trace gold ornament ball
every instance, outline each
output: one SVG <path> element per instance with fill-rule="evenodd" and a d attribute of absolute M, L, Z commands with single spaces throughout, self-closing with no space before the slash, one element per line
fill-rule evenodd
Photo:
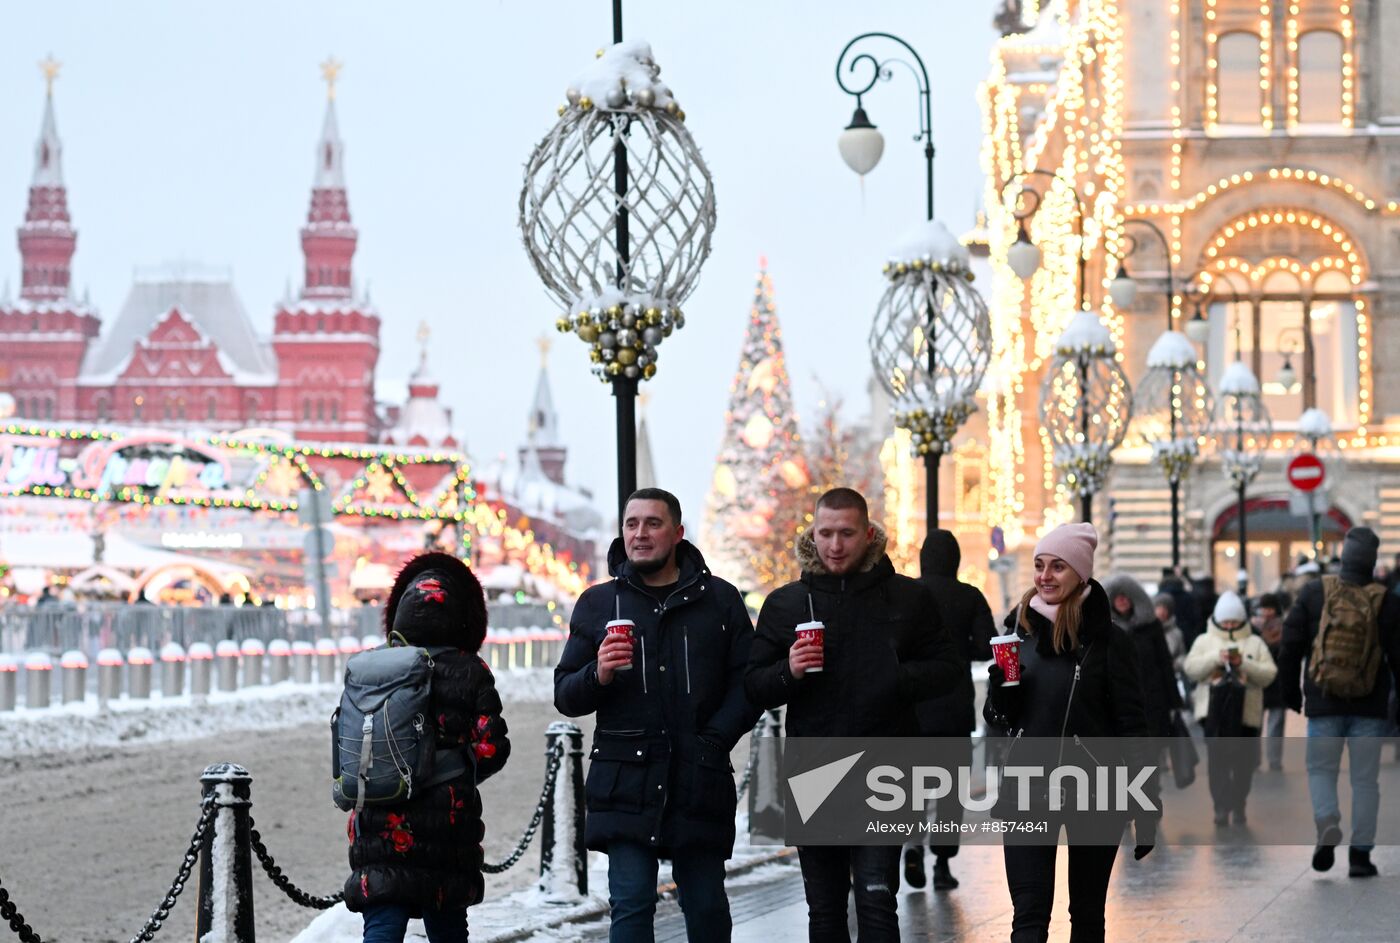
<path fill-rule="evenodd" d="M 589 351 L 589 360 L 593 363 L 602 363 L 601 350 L 595 347 Z"/>
<path fill-rule="evenodd" d="M 682 109 L 678 111 L 676 116 L 678 120 L 684 123 L 686 120 L 686 112 Z"/>
<path fill-rule="evenodd" d="M 606 365 L 606 373 L 610 376 L 615 377 L 621 374 L 624 366 L 620 362 L 614 361 Z"/>
<path fill-rule="evenodd" d="M 606 310 L 606 314 L 611 318 L 616 318 L 620 317 L 622 313 L 622 306 L 615 304 L 610 306 Z"/>
<path fill-rule="evenodd" d="M 582 96 L 579 101 L 579 105 L 580 109 L 586 112 L 591 110 L 593 106 L 593 102 L 591 98 L 587 96 Z"/>
<path fill-rule="evenodd" d="M 661 311 L 655 307 L 650 307 L 645 309 L 644 316 L 648 324 L 654 325 L 660 323 L 662 316 Z"/>
<path fill-rule="evenodd" d="M 625 365 L 630 365 L 636 362 L 637 357 L 637 353 L 635 349 L 629 347 L 619 348 L 616 354 L 616 359 L 618 363 Z"/>
<path fill-rule="evenodd" d="M 557 108 L 557 115 L 561 117 L 566 113 L 566 106 L 562 105 Z"/>
<path fill-rule="evenodd" d="M 666 109 L 667 113 L 673 116 L 678 115 L 680 109 L 677 103 L 674 100 L 667 104 Z"/>
<path fill-rule="evenodd" d="M 590 313 L 586 310 L 579 313 L 576 317 L 576 323 L 580 326 L 589 325 L 593 323 L 593 319 Z"/>
<path fill-rule="evenodd" d="M 642 368 L 642 374 L 644 378 L 651 379 L 656 374 L 657 368 L 655 364 L 648 364 Z"/>
<path fill-rule="evenodd" d="M 561 317 L 556 320 L 556 330 L 561 333 L 569 332 L 570 328 L 570 323 L 568 319 L 563 317 Z"/>
<path fill-rule="evenodd" d="M 577 330 L 578 337 L 583 341 L 591 344 L 596 340 L 599 334 L 598 328 L 590 324 L 581 324 Z"/>
<path fill-rule="evenodd" d="M 670 337 L 673 331 L 673 327 L 671 324 L 667 324 L 662 327 L 663 337 Z"/>
<path fill-rule="evenodd" d="M 912 261 L 911 266 L 914 271 L 921 271 L 924 267 L 924 263 L 922 259 L 917 259 L 917 258 Z"/>

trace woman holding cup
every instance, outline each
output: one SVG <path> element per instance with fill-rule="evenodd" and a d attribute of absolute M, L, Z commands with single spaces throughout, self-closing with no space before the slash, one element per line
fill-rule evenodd
<path fill-rule="evenodd" d="M 989 692 L 984 714 L 991 725 L 1009 735 L 1059 741 L 1061 754 L 1077 763 L 1089 762 L 1080 738 L 1113 738 L 1122 748 L 1118 757 L 1099 756 L 1097 760 L 1141 764 L 1145 758 L 1147 726 L 1134 644 L 1111 620 L 1109 601 L 1102 586 L 1092 579 L 1098 535 L 1090 523 L 1060 524 L 1036 545 L 1034 585 L 1005 620 L 1005 634 L 992 640 L 996 662 L 989 670 Z M 1013 909 L 1012 943 L 1047 940 L 1053 903 L 1057 836 L 1062 827 L 1067 832 L 1070 908 L 1074 941 L 1104 940 L 1105 899 L 1126 814 L 1105 813 L 1090 820 L 1047 811 L 1048 834 L 1034 835 L 1035 845 L 1007 837 L 1004 860 Z M 1135 818 L 1136 860 L 1152 851 L 1159 811 Z"/>

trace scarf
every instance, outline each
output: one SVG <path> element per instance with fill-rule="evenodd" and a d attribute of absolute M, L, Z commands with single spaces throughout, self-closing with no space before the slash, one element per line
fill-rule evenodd
<path fill-rule="evenodd" d="M 1032 596 L 1029 604 L 1032 609 L 1045 617 L 1054 625 L 1060 605 L 1047 603 L 1038 593 Z M 1091 588 L 1089 582 L 1085 580 L 1080 596 L 1086 598 Z"/>

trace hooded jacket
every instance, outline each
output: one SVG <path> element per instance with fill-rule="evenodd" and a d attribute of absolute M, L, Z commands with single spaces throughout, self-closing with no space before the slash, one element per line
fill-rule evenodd
<path fill-rule="evenodd" d="M 510 743 L 492 673 L 478 654 L 487 629 L 487 611 L 480 583 L 460 559 L 442 552 L 418 555 L 398 573 L 384 612 L 386 637 L 401 636 L 405 644 L 434 648 L 431 700 L 439 750 L 465 750 L 470 766 L 461 776 L 430 787 L 407 803 L 366 807 L 350 814 L 348 828 L 351 874 L 344 887 L 346 908 L 357 913 L 372 905 L 400 904 L 419 916 L 426 909 L 462 908 L 482 901 L 484 889 L 482 872 L 484 827 L 478 784 L 503 768 L 510 754 Z"/>
<path fill-rule="evenodd" d="M 919 701 L 952 693 L 965 673 L 928 589 L 917 580 L 897 574 L 886 553 L 886 534 L 876 523 L 875 533 L 860 563 L 847 575 L 832 575 L 820 561 L 811 529 L 798 538 L 796 551 L 802 577 L 772 592 L 761 609 L 745 680 L 749 699 L 765 710 L 787 704 L 785 729 L 788 736 L 878 737 L 916 736 L 919 730 L 913 707 Z M 794 678 L 788 666 L 789 649 L 796 643 L 795 626 L 813 619 L 825 623 L 825 670 Z"/>
<path fill-rule="evenodd" d="M 556 708 L 565 716 L 597 715 L 585 787 L 586 806 L 585 841 L 587 848 L 604 851 L 614 841 L 640 843 L 664 857 L 677 848 L 703 847 L 732 853 L 737 799 L 729 753 L 760 715 L 745 698 L 743 677 L 753 635 L 751 620 L 736 588 L 710 573 L 698 548 L 683 539 L 675 548 L 680 580 L 664 601 L 656 599 L 627 559 L 621 538 L 612 543 L 608 556 L 611 581 L 590 587 L 580 597 L 571 616 L 569 638 L 554 674 Z M 618 672 L 606 687 L 597 680 L 597 652 L 606 634 L 605 624 L 619 615 L 635 623 L 636 652 L 631 671 Z"/>
<path fill-rule="evenodd" d="M 1193 695 L 1195 719 L 1205 721 L 1209 707 L 1210 685 L 1206 683 L 1216 671 L 1222 668 L 1220 652 L 1228 646 L 1237 646 L 1241 652 L 1244 675 L 1245 695 L 1242 722 L 1245 727 L 1261 728 L 1263 712 L 1263 691 L 1279 672 L 1266 644 L 1247 623 L 1234 630 L 1223 629 L 1212 617 L 1205 633 L 1197 637 L 1188 653 L 1184 666 L 1186 675 L 1198 683 Z"/>
<path fill-rule="evenodd" d="M 1142 683 L 1143 701 L 1150 735 L 1156 737 L 1171 736 L 1171 712 L 1183 706 L 1176 680 L 1172 657 L 1162 624 L 1155 615 L 1155 607 L 1141 584 L 1127 573 L 1113 573 L 1105 580 L 1103 586 L 1110 605 L 1111 617 L 1116 625 L 1125 631 L 1134 644 Z M 1125 615 L 1120 615 L 1111 603 L 1120 595 L 1128 596 L 1133 608 Z"/>
<path fill-rule="evenodd" d="M 1301 710 L 1309 717 L 1345 715 L 1384 718 L 1388 716 L 1388 702 L 1393 676 L 1395 685 L 1400 686 L 1400 596 L 1388 591 L 1383 600 L 1378 621 L 1379 639 L 1383 657 L 1372 692 L 1364 697 L 1348 699 L 1325 694 L 1307 675 L 1313 644 L 1319 629 L 1324 600 L 1324 583 L 1320 578 L 1302 584 L 1284 620 L 1284 629 L 1278 660 L 1282 700 L 1291 710 Z M 1369 576 L 1350 580 L 1364 585 L 1372 581 Z"/>
<path fill-rule="evenodd" d="M 970 673 L 970 662 L 991 660 L 990 640 L 996 633 L 992 612 L 983 594 L 975 587 L 956 579 L 961 557 L 959 544 L 951 532 L 937 528 L 926 538 L 920 553 L 921 579 L 931 592 L 943 626 L 953 642 L 962 670 L 954 690 L 947 694 L 917 703 L 916 712 L 921 734 L 932 736 L 958 736 L 970 733 L 975 729 L 975 690 Z"/>

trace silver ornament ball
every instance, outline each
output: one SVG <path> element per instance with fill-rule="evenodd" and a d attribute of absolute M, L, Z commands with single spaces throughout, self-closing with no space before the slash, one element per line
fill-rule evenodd
<path fill-rule="evenodd" d="M 618 342 L 617 334 L 614 331 L 608 330 L 599 335 L 598 342 L 603 348 L 607 349 L 616 347 Z"/>
<path fill-rule="evenodd" d="M 630 347 L 634 345 L 637 339 L 637 335 L 635 331 L 625 328 L 619 331 L 616 335 L 618 346 L 626 347 Z"/>
<path fill-rule="evenodd" d="M 566 98 L 570 105 L 576 106 L 581 98 L 581 94 L 579 90 L 575 88 L 570 88 L 566 90 Z"/>
<path fill-rule="evenodd" d="M 658 327 L 647 327 L 642 332 L 642 337 L 645 343 L 651 346 L 659 344 L 663 339 L 663 332 Z"/>
<path fill-rule="evenodd" d="M 634 327 L 637 322 L 637 317 L 630 308 L 623 312 L 620 323 L 623 327 L 630 328 Z"/>
<path fill-rule="evenodd" d="M 640 375 L 641 371 L 640 367 L 634 364 L 624 367 L 623 374 L 629 378 L 636 378 Z"/>
<path fill-rule="evenodd" d="M 653 90 L 649 88 L 636 89 L 632 93 L 633 100 L 638 107 L 649 108 L 655 104 L 655 94 Z"/>
<path fill-rule="evenodd" d="M 620 109 L 626 104 L 627 100 L 625 92 L 620 88 L 614 88 L 607 93 L 605 100 L 607 107 L 614 109 Z"/>

